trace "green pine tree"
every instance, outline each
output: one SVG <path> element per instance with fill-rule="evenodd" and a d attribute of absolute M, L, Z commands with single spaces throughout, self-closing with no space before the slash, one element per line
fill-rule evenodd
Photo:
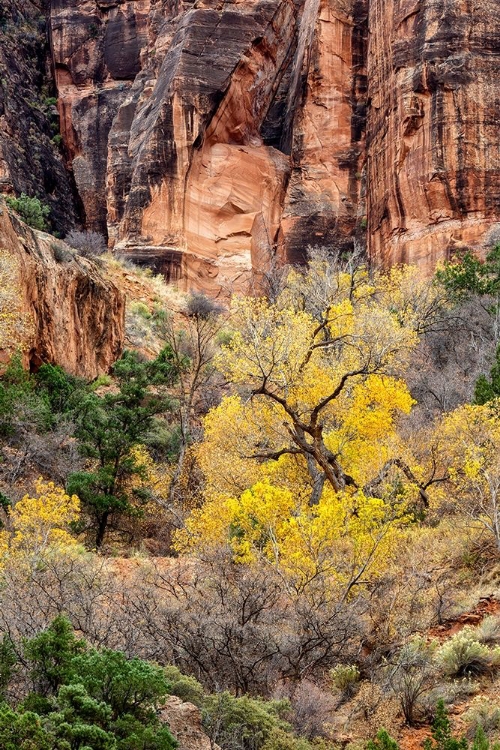
<path fill-rule="evenodd" d="M 474 404 L 483 405 L 494 400 L 500 396 L 500 345 L 496 348 L 495 361 L 490 371 L 490 376 L 489 380 L 484 374 L 479 377 L 475 385 L 474 400 Z"/>

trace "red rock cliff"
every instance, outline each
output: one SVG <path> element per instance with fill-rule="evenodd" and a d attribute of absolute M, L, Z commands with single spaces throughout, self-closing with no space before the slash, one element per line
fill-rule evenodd
<path fill-rule="evenodd" d="M 371 254 L 379 263 L 416 262 L 432 266 L 458 246 L 483 246 L 495 233 L 500 214 L 500 4 L 495 0 L 370 0 L 369 90 L 367 165 L 369 244 Z"/>
<path fill-rule="evenodd" d="M 115 250 L 152 265 L 173 281 L 214 294 L 243 288 L 276 252 L 292 261 L 301 260 L 308 245 L 326 245 L 341 250 L 364 238 L 365 213 L 369 217 L 368 249 L 379 262 L 415 261 L 430 264 L 459 242 L 483 243 L 499 218 L 498 141 L 500 9 L 493 0 L 307 0 L 52 0 L 50 26 L 62 132 L 89 227 L 107 232 Z"/>
<path fill-rule="evenodd" d="M 68 372 L 90 379 L 108 371 L 123 350 L 125 298 L 118 288 L 108 279 L 94 262 L 72 254 L 61 242 L 56 242 L 49 235 L 31 230 L 14 215 L 10 215 L 3 201 L 0 205 L 0 248 L 12 258 L 15 285 L 19 292 L 18 319 L 26 322 L 28 337 L 22 346 L 26 361 L 33 369 L 46 362 L 60 365 Z M 3 351 L 0 347 L 0 363 L 6 364 L 13 349 Z M 59 246 L 65 258 L 56 261 L 55 246 Z"/>
<path fill-rule="evenodd" d="M 63 135 L 89 227 L 107 231 L 116 250 L 155 266 L 170 278 L 213 293 L 247 286 L 254 269 L 261 267 L 278 247 L 293 260 L 310 244 L 345 244 L 359 220 L 357 203 L 364 128 L 358 110 L 358 90 L 365 90 L 360 22 L 363 3 L 340 0 L 269 0 L 173 2 L 101 0 L 52 0 L 51 33 Z"/>

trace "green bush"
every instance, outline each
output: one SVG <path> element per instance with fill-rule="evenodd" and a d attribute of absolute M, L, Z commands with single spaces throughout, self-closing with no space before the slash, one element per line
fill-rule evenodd
<path fill-rule="evenodd" d="M 169 685 L 161 668 L 136 658 L 128 659 L 123 653 L 110 650 L 89 648 L 85 641 L 77 639 L 69 622 L 59 615 L 45 631 L 24 643 L 23 660 L 29 668 L 35 690 L 15 709 L 4 704 L 0 706 L 0 747 L 4 750 L 65 750 L 71 748 L 87 750 L 174 750 L 177 744 L 166 725 L 157 718 L 157 709 L 168 693 Z"/>
<path fill-rule="evenodd" d="M 484 695 L 473 700 L 468 710 L 464 713 L 463 718 L 468 725 L 473 729 L 481 727 L 486 734 L 496 731 L 500 728 L 500 706 Z"/>
<path fill-rule="evenodd" d="M 0 379 L 0 435 L 15 437 L 17 433 L 30 429 L 43 433 L 51 427 L 53 421 L 49 401 L 46 393 L 37 388 L 36 380 L 24 370 L 20 355 L 16 354 L 12 358 L 4 374 Z"/>
<path fill-rule="evenodd" d="M 475 632 L 477 640 L 484 644 L 492 646 L 500 644 L 500 618 L 495 616 L 487 616 L 476 629 Z"/>
<path fill-rule="evenodd" d="M 59 263 L 69 262 L 73 259 L 73 255 L 69 249 L 62 244 L 56 243 L 51 243 L 51 249 L 55 260 Z"/>
<path fill-rule="evenodd" d="M 438 661 L 448 676 L 455 677 L 465 677 L 479 675 L 489 672 L 500 664 L 500 652 L 487 646 L 479 641 L 473 628 L 465 627 L 464 629 L 445 642 L 437 652 Z"/>
<path fill-rule="evenodd" d="M 452 736 L 450 723 L 444 703 L 441 699 L 437 705 L 435 715 L 432 726 L 432 739 L 426 739 L 423 744 L 424 750 L 467 750 L 467 742 L 465 737 L 458 739 Z"/>
<path fill-rule="evenodd" d="M 47 220 L 50 214 L 50 207 L 43 203 L 37 197 L 30 197 L 23 192 L 19 198 L 6 198 L 9 207 L 18 213 L 22 220 L 32 228 L 42 231 L 47 231 Z"/>
<path fill-rule="evenodd" d="M 202 685 L 193 677 L 182 674 L 177 667 L 171 665 L 164 668 L 164 674 L 170 685 L 169 693 L 178 697 L 185 702 L 189 702 L 201 708 L 204 700 L 204 693 Z"/>
<path fill-rule="evenodd" d="M 135 301 L 130 306 L 130 312 L 141 317 L 145 319 L 151 319 L 152 315 L 147 305 L 140 301 Z"/>
<path fill-rule="evenodd" d="M 399 750 L 399 746 L 397 742 L 392 738 L 390 736 L 386 730 L 382 728 L 379 731 L 375 739 L 368 742 L 366 746 L 366 750 Z"/>
<path fill-rule="evenodd" d="M 500 745 L 496 743 L 490 744 L 483 728 L 479 725 L 471 746 L 464 735 L 458 738 L 452 735 L 451 726 L 444 703 L 441 699 L 437 704 L 432 727 L 432 737 L 425 740 L 423 744 L 424 750 L 470 750 L 500 750 Z M 378 733 L 376 739 L 368 742 L 365 750 L 400 750 L 397 742 L 389 736 L 385 729 L 381 729 Z"/>
<path fill-rule="evenodd" d="M 44 394 L 48 400 L 53 414 L 61 414 L 69 412 L 74 405 L 74 401 L 85 391 L 85 381 L 67 373 L 60 366 L 47 363 L 40 367 L 34 378 L 39 393 Z"/>
<path fill-rule="evenodd" d="M 291 727 L 284 721 L 283 716 L 290 709 L 289 701 L 267 701 L 246 696 L 235 697 L 226 691 L 219 694 L 207 696 L 203 706 L 203 724 L 211 741 L 231 750 L 262 750 L 277 729 L 289 732 Z"/>
<path fill-rule="evenodd" d="M 334 686 L 343 694 L 347 696 L 353 695 L 360 680 L 360 673 L 358 667 L 355 665 L 345 665 L 339 664 L 330 670 L 330 676 Z"/>
<path fill-rule="evenodd" d="M 301 737 L 297 737 L 290 733 L 278 728 L 274 728 L 271 732 L 268 738 L 262 747 L 262 750 L 313 750 L 314 746 L 307 740 Z"/>

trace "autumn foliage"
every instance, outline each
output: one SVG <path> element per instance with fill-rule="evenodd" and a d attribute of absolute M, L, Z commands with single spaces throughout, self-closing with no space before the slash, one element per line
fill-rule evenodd
<path fill-rule="evenodd" d="M 496 589 L 500 527 L 498 352 L 488 297 L 497 287 L 473 287 L 480 301 L 450 285 L 423 278 L 417 269 L 403 266 L 384 272 L 312 252 L 308 266 L 280 272 L 269 297 L 235 296 L 227 310 L 197 294 L 186 298 L 176 310 L 147 309 L 144 325 L 151 325 L 160 354 L 149 361 L 137 352 L 125 352 L 110 374 L 90 384 L 78 380 L 49 364 L 28 375 L 17 357 L 0 380 L 0 480 L 0 628 L 24 644 L 63 611 L 89 642 L 166 665 L 180 692 L 206 709 L 205 726 L 212 741 L 236 750 L 326 750 L 378 735 L 372 746 L 394 749 L 400 726 L 432 722 L 440 696 L 458 707 L 498 675 L 500 635 Z M 43 716 L 67 711 L 66 684 Z M 496 713 L 483 705 L 470 714 L 493 727 Z M 20 714 L 0 706 L 0 722 L 20 722 Z M 9 644 L 0 642 L 0 679 L 3 659 L 9 670 Z M 483 262 L 474 261 L 471 269 L 483 279 Z M 6 294 L 5 321 L 15 301 Z M 15 289 L 15 269 L 10 268 L 9 284 Z M 259 695 L 281 699 L 261 704 Z M 80 700 L 80 687 L 68 699 Z"/>

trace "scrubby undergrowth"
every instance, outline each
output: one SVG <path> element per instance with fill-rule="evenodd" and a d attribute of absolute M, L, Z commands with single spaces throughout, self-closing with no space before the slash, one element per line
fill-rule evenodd
<path fill-rule="evenodd" d="M 354 262 L 340 264 L 315 251 L 307 269 L 292 269 L 275 280 L 272 299 L 236 297 L 227 310 L 200 295 L 180 295 L 153 276 L 102 254 L 99 263 L 128 296 L 127 323 L 128 349 L 107 376 L 86 384 L 48 363 L 32 374 L 24 373 L 15 355 L 0 381 L 0 511 L 3 527 L 0 533 L 0 627 L 20 652 L 62 612 L 91 646 L 159 664 L 172 690 L 203 708 L 206 731 L 225 750 L 304 750 L 367 742 L 383 727 L 404 746 L 435 718 L 439 700 L 449 707 L 456 737 L 467 734 L 471 743 L 478 724 L 492 740 L 498 730 L 500 627 L 498 618 L 500 439 L 497 393 L 495 265 L 472 267 L 489 286 L 464 288 L 454 265 L 444 270 L 438 282 L 422 279 L 416 269 L 401 267 L 382 275 Z M 69 708 L 68 699 L 54 691 L 40 726 L 50 732 Z M 11 710 L 20 712 L 22 689 L 14 687 Z M 390 735 L 379 735 L 374 747 L 392 747 Z M 453 750 L 435 738 L 436 750 Z M 481 736 L 474 747 L 487 746 Z"/>

